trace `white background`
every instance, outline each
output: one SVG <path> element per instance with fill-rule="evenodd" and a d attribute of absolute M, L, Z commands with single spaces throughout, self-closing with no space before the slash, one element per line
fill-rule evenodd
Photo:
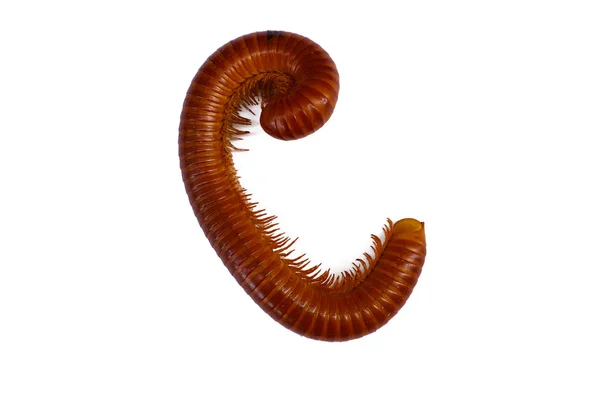
<path fill-rule="evenodd" d="M 338 3 L 323 1 L 279 2 L 240 2 L 26 2 L 6 1 L 0 10 L 0 399 L 103 399 L 346 398 L 463 399 L 600 399 L 599 256 L 600 6 L 597 1 L 421 1 Z M 177 143 L 179 116 L 185 92 L 198 67 L 220 45 L 243 34 L 266 29 L 288 30 L 308 36 L 326 49 L 338 65 L 342 86 L 337 110 L 322 131 L 296 143 L 277 142 L 259 132 L 243 143 L 251 152 L 235 157 L 244 183 L 293 236 L 301 236 L 298 249 L 338 270 L 367 248 L 369 234 L 378 232 L 386 218 L 414 217 L 426 221 L 428 256 L 421 279 L 405 308 L 382 330 L 359 340 L 335 344 L 312 341 L 285 330 L 263 313 L 235 282 L 210 247 L 192 213 L 180 177 Z"/>

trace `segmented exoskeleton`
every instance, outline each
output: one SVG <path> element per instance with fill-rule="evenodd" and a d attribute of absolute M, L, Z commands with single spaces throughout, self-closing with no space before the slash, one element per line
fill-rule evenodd
<path fill-rule="evenodd" d="M 261 103 L 260 124 L 268 134 L 278 139 L 289 140 L 305 137 L 320 128 L 330 117 L 337 101 L 339 82 L 336 66 L 329 56 L 319 45 L 297 34 L 275 31 L 268 31 L 245 35 L 226 44 L 209 57 L 193 79 L 184 103 L 181 119 L 179 140 L 181 168 L 186 189 L 195 214 L 211 244 L 233 276 L 258 305 L 274 319 L 298 334 L 319 340 L 340 341 L 357 338 L 373 332 L 388 322 L 405 303 L 417 282 L 425 259 L 426 248 L 423 223 L 413 219 L 403 219 L 393 224 L 389 219 L 384 229 L 384 241 L 372 234 L 374 257 L 367 253 L 343 274 L 333 274 L 316 266 L 310 267 L 307 257 L 291 257 L 293 241 L 278 230 L 275 219 L 256 207 L 238 181 L 231 154 L 237 149 L 232 142 L 247 133 L 238 127 L 250 124 L 250 120 L 239 115 L 243 108 Z"/>

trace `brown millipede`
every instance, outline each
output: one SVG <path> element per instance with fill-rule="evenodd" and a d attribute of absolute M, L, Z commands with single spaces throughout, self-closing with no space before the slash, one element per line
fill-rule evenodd
<path fill-rule="evenodd" d="M 192 208 L 210 243 L 236 280 L 259 306 L 280 324 L 301 335 L 320 340 L 343 341 L 361 337 L 376 330 L 388 322 L 405 303 L 417 282 L 425 259 L 426 250 L 424 224 L 414 219 L 403 219 L 395 223 L 388 219 L 384 229 L 384 241 L 371 234 L 374 256 L 367 253 L 355 262 L 349 271 L 333 274 L 310 265 L 307 257 L 291 257 L 294 241 L 279 231 L 274 217 L 257 208 L 240 184 L 233 164 L 232 151 L 239 150 L 231 143 L 249 132 L 240 129 L 240 125 L 250 125 L 250 120 L 239 115 L 242 109 L 261 103 L 260 124 L 268 134 L 278 139 L 289 140 L 305 137 L 320 128 L 330 117 L 337 101 L 339 86 L 339 78 L 336 66 L 329 56 L 319 45 L 300 35 L 276 30 L 249 34 L 231 41 L 212 54 L 200 68 L 191 83 L 184 102 L 180 125 L 179 152 L 183 178 Z"/>

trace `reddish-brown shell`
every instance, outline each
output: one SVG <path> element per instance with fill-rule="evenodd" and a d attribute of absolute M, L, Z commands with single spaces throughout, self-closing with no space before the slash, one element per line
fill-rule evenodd
<path fill-rule="evenodd" d="M 181 117 L 179 144 L 182 175 L 192 208 L 210 243 L 236 280 L 260 307 L 282 325 L 301 335 L 320 340 L 339 341 L 357 338 L 373 332 L 388 322 L 405 303 L 417 282 L 425 259 L 426 248 L 423 223 L 410 218 L 393 223 L 389 219 L 384 229 L 385 241 L 372 234 L 374 257 L 367 253 L 343 274 L 335 275 L 316 266 L 310 268 L 308 258 L 290 256 L 294 241 L 277 230 L 275 218 L 258 209 L 239 183 L 232 159 L 233 141 L 247 133 L 236 126 L 250 124 L 249 120 L 238 115 L 242 108 L 262 102 L 260 122 L 264 130 L 273 137 L 284 140 L 298 139 L 313 133 L 329 119 L 337 102 L 339 79 L 335 63 L 319 45 L 300 35 L 276 30 L 245 35 L 226 44 L 207 59 L 192 81 L 185 100 Z"/>

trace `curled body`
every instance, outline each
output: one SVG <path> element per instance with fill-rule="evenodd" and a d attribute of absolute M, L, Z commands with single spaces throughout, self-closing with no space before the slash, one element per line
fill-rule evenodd
<path fill-rule="evenodd" d="M 179 140 L 180 165 L 186 190 L 194 212 L 207 238 L 232 275 L 254 301 L 277 322 L 296 333 L 316 340 L 341 341 L 358 338 L 375 331 L 388 322 L 406 302 L 418 280 L 426 255 L 424 224 L 409 218 L 394 222 L 389 219 L 384 227 L 384 240 L 371 234 L 373 255 L 366 253 L 340 275 L 310 264 L 309 258 L 292 256 L 294 240 L 278 230 L 276 219 L 257 207 L 239 183 L 231 152 L 239 150 L 233 143 L 248 132 L 241 129 L 251 121 L 239 115 L 242 109 L 261 103 L 260 123 L 265 132 L 277 139 L 295 140 L 316 132 L 330 117 L 336 104 L 339 90 L 339 76 L 334 62 L 319 45 L 300 35 L 276 30 L 249 34 L 231 41 L 212 54 L 200 68 L 193 79 L 186 96 L 181 116 Z"/>

